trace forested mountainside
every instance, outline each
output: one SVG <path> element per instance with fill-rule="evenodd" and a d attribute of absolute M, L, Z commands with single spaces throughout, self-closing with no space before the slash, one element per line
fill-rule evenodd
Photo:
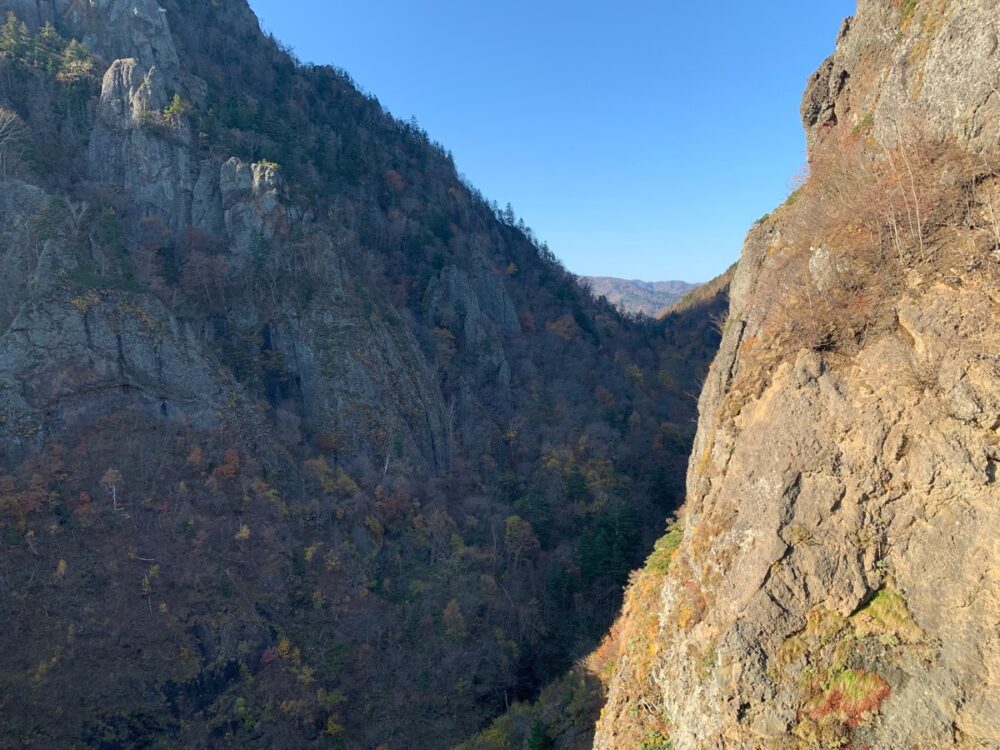
<path fill-rule="evenodd" d="M 719 340 L 710 320 L 725 308 L 725 290 L 661 321 L 632 321 L 589 295 L 510 211 L 500 211 L 458 178 L 451 157 L 414 124 L 396 121 L 338 70 L 301 65 L 263 33 L 243 0 L 0 0 L 0 177 L 0 585 L 0 748 L 443 748 L 467 738 L 516 701 L 531 699 L 597 642 L 618 610 L 623 584 L 679 501 L 693 431 L 694 399 Z M 549 716 L 535 733 L 559 746 L 582 741 Z M 581 715 L 593 716 L 595 693 L 584 684 L 576 704 Z"/>
<path fill-rule="evenodd" d="M 638 313 L 655 318 L 665 313 L 672 306 L 698 285 L 680 281 L 670 281 L 652 282 L 605 277 L 588 277 L 580 277 L 589 288 L 594 296 L 598 297 L 602 296 L 624 313 Z"/>
<path fill-rule="evenodd" d="M 682 296 L 668 308 L 660 313 L 658 317 L 663 318 L 669 315 L 675 315 L 702 308 L 706 304 L 708 304 L 720 294 L 727 294 L 737 267 L 739 263 L 733 263 L 726 271 L 710 281 L 696 286 Z M 727 310 L 715 318 L 715 323 L 720 327 L 724 324 Z"/>
<path fill-rule="evenodd" d="M 614 674 L 594 745 L 595 749 L 652 748 L 1000 748 L 1000 498 L 1000 328 L 1000 6 L 993 0 L 860 0 L 856 16 L 843 24 L 834 53 L 809 82 L 802 108 L 809 146 L 809 179 L 787 202 L 751 229 L 735 276 L 723 341 L 705 384 L 683 511 L 629 589 L 623 617 L 613 630 Z"/>

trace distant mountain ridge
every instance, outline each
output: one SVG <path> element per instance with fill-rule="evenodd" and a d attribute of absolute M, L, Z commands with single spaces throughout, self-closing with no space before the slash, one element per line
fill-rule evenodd
<path fill-rule="evenodd" d="M 585 276 L 580 279 L 589 285 L 595 297 L 603 296 L 615 306 L 628 313 L 639 313 L 652 317 L 657 317 L 699 285 L 682 281 L 666 281 L 650 282 L 633 279 L 629 280 L 611 277 L 591 277 Z"/>

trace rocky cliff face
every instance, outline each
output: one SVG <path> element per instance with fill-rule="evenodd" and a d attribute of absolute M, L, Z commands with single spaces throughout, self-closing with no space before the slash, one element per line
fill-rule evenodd
<path fill-rule="evenodd" d="M 917 2 L 868 2 L 861 0 L 856 15 L 843 24 L 835 51 L 811 78 L 801 108 L 810 146 L 815 149 L 829 134 L 849 128 L 871 126 L 873 134 L 882 145 L 913 137 L 918 126 L 925 135 L 956 138 L 973 151 L 994 151 L 1000 135 L 997 116 L 1000 99 L 996 85 L 997 11 L 992 3 L 975 0 L 921 0 Z"/>
<path fill-rule="evenodd" d="M 331 290 L 366 283 L 348 273 L 314 222 L 289 200 L 275 165 L 198 157 L 187 109 L 205 98 L 206 84 L 181 69 L 166 10 L 151 1 L 135 3 L 55 3 L 20 9 L 35 26 L 52 21 L 112 60 L 104 73 L 87 151 L 85 177 L 91 184 L 111 187 L 127 198 L 131 222 L 162 222 L 176 236 L 198 230 L 222 238 L 227 247 L 227 274 L 243 274 L 250 263 L 278 263 L 294 227 L 314 241 L 312 264 L 322 267 Z M 59 372 L 60 393 L 8 389 L 5 393 L 17 401 L 4 425 L 7 449 L 15 451 L 27 442 L 39 448 L 46 437 L 69 425 L 62 418 L 62 407 L 78 397 L 89 404 L 90 417 L 131 402 L 169 415 L 176 393 L 182 402 L 200 402 L 194 413 L 181 412 L 201 426 L 222 424 L 225 400 L 252 401 L 243 384 L 224 376 L 205 334 L 181 323 L 153 295 L 130 295 L 128 303 L 141 310 L 147 327 L 115 326 L 108 321 L 122 317 L 122 299 L 94 291 L 82 303 L 73 298 L 50 296 L 23 307 L 5 335 L 6 350 L 19 354 L 5 358 L 6 383 L 19 383 L 41 372 Z M 358 320 L 336 295 L 293 310 L 280 301 L 281 312 L 250 307 L 232 312 L 231 325 L 246 331 L 266 331 L 268 346 L 296 367 L 270 388 L 272 398 L 297 392 L 311 429 L 334 429 L 344 397 L 388 405 L 377 432 L 396 432 L 409 457 L 423 468 L 445 466 L 444 408 L 430 381 L 430 372 L 417 343 L 408 335 L 389 335 L 377 319 Z M 356 327 L 369 332 L 364 340 L 372 345 L 364 357 L 336 351 L 331 329 Z M 60 279 L 80 265 L 79 255 L 63 247 L 60 267 L 41 270 L 58 294 Z M 337 359 L 345 372 L 336 384 L 317 374 L 325 359 Z M 90 248 L 100 266 L 115 266 L 121 262 L 107 250 Z M 385 437 L 376 449 L 370 434 L 356 444 L 386 453 Z M 61 305 L 69 318 L 60 322 L 43 319 Z M 105 326 L 113 345 L 99 344 L 103 336 L 91 336 L 91 323 L 98 332 Z M 165 114 L 174 94 L 185 102 L 183 110 Z M 12 181 L 1 188 L 16 195 L 30 189 Z M 56 196 L 38 194 L 38 206 L 48 205 Z M 109 393 L 110 402 L 96 406 L 100 393 Z M 161 349 L 155 357 L 138 354 L 148 348 Z M 207 276 L 208 267 L 194 273 Z"/>
<path fill-rule="evenodd" d="M 996 88 L 1000 75 L 1000 13 L 993 1 L 863 2 L 841 31 L 836 52 L 810 81 L 802 111 L 810 143 L 811 177 L 792 200 L 750 231 L 733 284 L 727 330 L 699 403 L 700 419 L 679 526 L 630 592 L 612 692 L 598 728 L 595 748 L 993 747 L 1000 743 L 1000 579 L 1000 493 L 996 477 L 1000 450 L 1000 340 L 995 323 L 1000 308 Z M 879 201 L 871 184 L 884 196 L 905 185 L 907 199 Z M 870 221 L 858 198 L 844 198 L 845 191 L 878 208 Z M 910 224 L 904 231 L 897 219 L 908 211 Z M 656 613 L 648 620 L 640 602 Z"/>
<path fill-rule="evenodd" d="M 39 28 L 46 23 L 59 24 L 107 59 L 134 58 L 147 68 L 158 67 L 172 80 L 180 73 L 180 64 L 166 11 L 153 0 L 94 0 L 84 3 L 77 0 L 9 0 L 5 5 L 4 12 L 12 12 L 31 27 Z"/>

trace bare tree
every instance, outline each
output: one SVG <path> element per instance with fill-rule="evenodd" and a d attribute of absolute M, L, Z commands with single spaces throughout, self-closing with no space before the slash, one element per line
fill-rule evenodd
<path fill-rule="evenodd" d="M 118 503 L 118 490 L 123 480 L 121 473 L 116 469 L 109 467 L 101 478 L 100 483 L 101 487 L 106 490 L 113 500 L 113 508 L 116 512 L 124 510 L 124 506 L 120 507 Z"/>
<path fill-rule="evenodd" d="M 68 198 L 64 201 L 66 206 L 68 223 L 73 233 L 74 238 L 78 238 L 81 232 L 82 222 L 90 207 L 88 201 L 74 201 Z"/>
<path fill-rule="evenodd" d="M 28 133 L 28 129 L 21 118 L 14 111 L 0 107 L 0 179 L 6 180 L 8 176 L 8 170 L 16 161 L 19 156 Z"/>

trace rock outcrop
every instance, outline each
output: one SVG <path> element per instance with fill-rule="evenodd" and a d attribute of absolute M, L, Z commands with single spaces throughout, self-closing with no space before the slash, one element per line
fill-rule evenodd
<path fill-rule="evenodd" d="M 182 117 L 169 121 L 163 113 L 169 102 L 162 73 L 158 67 L 145 68 L 134 58 L 116 60 L 104 75 L 100 103 L 90 145 L 89 161 L 91 174 L 97 182 L 122 187 L 147 213 L 167 217 L 174 217 L 177 231 L 189 224 L 192 196 L 192 168 L 189 152 L 191 137 L 190 128 Z"/>
<path fill-rule="evenodd" d="M 106 1 L 87 5 L 59 2 L 30 9 L 9 5 L 35 25 L 54 21 L 112 60 L 104 74 L 87 153 L 86 175 L 93 184 L 125 197 L 131 209 L 119 231 L 134 235 L 142 223 L 164 227 L 186 252 L 210 252 L 198 244 L 224 245 L 227 252 L 194 271 L 189 283 L 209 289 L 227 277 L 273 276 L 289 264 L 287 250 L 293 230 L 310 242 L 311 264 L 322 272 L 326 295 L 313 299 L 307 309 L 272 299 L 267 306 L 230 311 L 227 335 L 257 339 L 288 367 L 267 376 L 269 399 L 298 401 L 296 422 L 311 430 L 358 432 L 357 446 L 386 462 L 392 449 L 396 461 L 434 470 L 447 466 L 444 408 L 418 343 L 408 331 L 388 331 L 381 315 L 359 316 L 354 301 L 343 293 L 366 283 L 342 259 L 330 240 L 289 198 L 277 164 L 198 156 L 189 119 L 190 100 L 204 96 L 202 82 L 181 70 L 166 11 L 155 2 Z M 138 315 L 154 323 L 144 339 L 135 330 L 117 337 L 122 356 L 100 339 L 103 322 L 121 319 L 119 298 L 96 293 L 87 297 L 81 313 L 79 300 L 59 289 L 32 308 L 24 307 L 8 331 L 5 382 L 23 382 L 45 362 L 62 390 L 58 393 L 15 396 L 6 425 L 12 456 L 43 443 L 46 435 L 114 411 L 133 398 L 167 414 L 182 402 L 196 426 L 216 424 L 223 394 L 243 394 L 240 385 L 220 375 L 219 362 L 209 352 L 204 331 L 192 333 L 150 293 L 130 302 Z M 80 265 L 77 252 L 48 243 L 50 252 L 34 259 L 22 251 L 27 240 L 19 235 L 10 246 L 26 257 L 14 265 L 37 280 L 41 269 L 47 282 L 57 282 Z M 36 188 L 14 182 L 3 188 L 12 215 L 27 220 L 55 199 Z M 90 405 L 74 409 L 81 419 L 64 421 L 51 404 L 71 402 L 75 397 Z M 103 268 L 116 261 L 91 239 L 89 252 Z M 501 311 L 506 331 L 516 330 L 517 320 L 508 300 Z M 479 285 L 488 305 L 498 293 L 489 284 Z M 47 431 L 38 426 L 51 418 L 59 426 Z M 9 278 L 13 301 L 20 277 Z M 62 305 L 61 319 L 52 320 L 53 308 Z M 116 394 L 111 400 L 96 397 L 104 392 Z M 156 348 L 163 360 L 144 351 Z M 84 338 L 82 325 L 96 335 Z M 129 242 L 133 257 L 139 245 Z M 492 366 L 501 370 L 502 356 Z"/>
<path fill-rule="evenodd" d="M 238 386 L 220 382 L 212 362 L 191 329 L 171 318 L 162 306 L 149 299 L 140 302 L 126 296 L 93 292 L 72 298 L 67 305 L 58 299 L 44 298 L 22 308 L 0 340 L 0 406 L 5 416 L 0 427 L 3 445 L 3 460 L 9 464 L 38 449 L 54 435 L 70 436 L 91 425 L 100 416 L 134 406 L 158 419 L 180 420 L 206 430 L 218 425 L 228 392 Z"/>
<path fill-rule="evenodd" d="M 69 30 L 73 36 L 82 40 L 91 48 L 109 60 L 131 58 L 147 69 L 154 67 L 159 68 L 169 85 L 174 85 L 180 75 L 180 62 L 171 32 L 166 10 L 155 0 L 6 0 L 3 12 L 11 12 L 35 29 L 48 22 Z"/>
<path fill-rule="evenodd" d="M 1000 41 L 1000 18 L 995 3 L 985 0 L 927 0 L 899 2 L 860 0 L 856 15 L 842 26 L 835 52 L 810 79 L 801 110 L 809 142 L 814 147 L 836 127 L 851 129 L 872 127 L 880 143 L 887 144 L 912 137 L 918 127 L 939 137 L 958 137 L 973 150 L 995 150 L 1000 139 L 1000 95 L 997 90 L 996 58 Z"/>
<path fill-rule="evenodd" d="M 808 188 L 750 231 L 732 287 L 727 330 L 699 402 L 700 418 L 679 525 L 684 534 L 667 567 L 661 560 L 655 622 L 635 644 L 623 645 L 608 703 L 597 730 L 596 750 L 668 745 L 674 748 L 983 748 L 1000 746 L 1000 490 L 996 475 L 1000 449 L 1000 275 L 995 217 L 998 141 L 995 82 L 1000 76 L 997 5 L 986 1 L 895 3 L 864 0 L 840 33 L 837 51 L 810 81 L 802 109 L 814 163 L 833 163 L 858 147 L 866 160 L 896 159 L 912 190 L 911 213 L 921 211 L 916 192 L 948 185 L 965 162 L 984 165 L 969 180 L 964 205 L 912 235 L 914 247 L 892 245 L 899 257 L 872 264 L 839 229 L 861 219 L 847 214 L 831 224 L 825 217 L 834 199 L 815 203 Z M 839 340 L 834 331 L 853 304 L 860 312 L 862 334 Z M 939 148 L 943 139 L 953 150 L 933 168 L 916 166 L 921 148 Z M 792 320 L 805 321 L 813 335 L 785 338 Z M 810 178 L 825 187 L 843 188 L 825 171 Z M 820 301 L 841 288 L 848 307 Z M 634 633 L 635 606 L 626 609 L 626 630 Z M 816 226 L 835 226 L 834 236 L 815 235 Z M 788 270 L 803 259 L 804 273 L 793 277 Z M 867 303 L 864 288 L 874 289 L 879 302 Z"/>
<path fill-rule="evenodd" d="M 275 165 L 261 163 L 247 164 L 234 157 L 222 164 L 219 181 L 225 229 L 233 244 L 235 252 L 241 264 L 248 261 L 256 242 L 269 242 L 287 233 L 289 228 L 287 212 L 282 200 L 283 185 Z"/>

